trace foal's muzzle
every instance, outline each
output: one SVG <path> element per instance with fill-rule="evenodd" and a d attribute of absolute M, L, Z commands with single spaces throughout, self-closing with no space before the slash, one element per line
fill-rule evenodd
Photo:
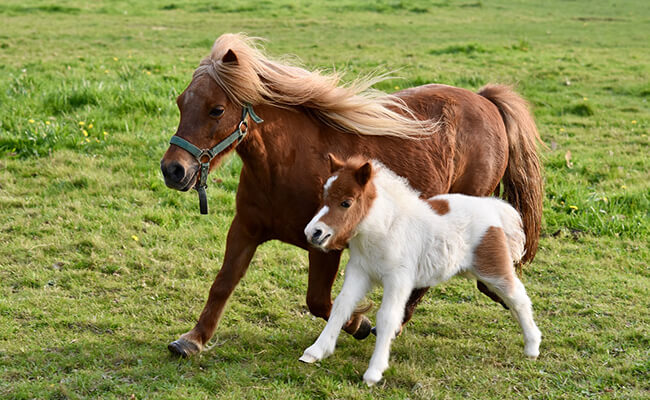
<path fill-rule="evenodd" d="M 327 244 L 331 238 L 333 234 L 332 230 L 324 224 L 318 223 L 312 228 L 305 231 L 306 237 L 308 242 L 313 245 L 320 248 L 325 249 Z"/>

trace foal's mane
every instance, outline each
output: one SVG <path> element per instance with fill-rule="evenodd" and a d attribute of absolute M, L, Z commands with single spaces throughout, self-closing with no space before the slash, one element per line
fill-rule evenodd
<path fill-rule="evenodd" d="M 358 79 L 349 84 L 340 85 L 341 74 L 333 73 L 328 74 L 318 70 L 309 71 L 288 62 L 275 61 L 267 57 L 258 45 L 260 39 L 248 37 L 242 34 L 224 34 L 215 41 L 210 56 L 201 61 L 200 65 L 194 73 L 194 77 L 208 73 L 235 103 L 270 104 L 282 107 L 302 106 L 309 110 L 314 116 L 328 125 L 346 132 L 367 135 L 377 135 L 401 137 L 410 137 L 428 135 L 436 131 L 437 124 L 434 120 L 418 120 L 402 100 L 397 97 L 371 88 L 374 84 L 383 80 L 386 76 L 372 76 Z M 223 62 L 222 59 L 230 49 L 236 56 L 237 62 Z"/>

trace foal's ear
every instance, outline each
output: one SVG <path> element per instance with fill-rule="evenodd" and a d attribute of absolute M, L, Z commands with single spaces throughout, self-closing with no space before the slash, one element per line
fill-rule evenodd
<path fill-rule="evenodd" d="M 344 167 L 344 163 L 337 158 L 331 153 L 328 153 L 329 162 L 330 168 L 330 173 L 332 173 Z"/>
<path fill-rule="evenodd" d="M 238 59 L 236 55 L 232 50 L 233 49 L 229 49 L 225 55 L 223 56 L 222 61 L 224 63 L 233 63 L 238 64 Z"/>
<path fill-rule="evenodd" d="M 367 162 L 359 168 L 355 173 L 355 178 L 359 184 L 359 185 L 364 186 L 367 184 L 370 179 L 372 175 L 372 168 L 371 163 Z"/>

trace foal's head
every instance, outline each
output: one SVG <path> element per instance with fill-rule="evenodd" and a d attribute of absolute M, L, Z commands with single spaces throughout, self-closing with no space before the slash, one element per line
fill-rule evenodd
<path fill-rule="evenodd" d="M 329 153 L 330 169 L 331 174 L 324 186 L 319 211 L 305 228 L 304 232 L 309 243 L 325 251 L 333 249 L 342 250 L 354 234 L 357 226 L 367 214 L 376 195 L 375 187 L 371 179 L 373 175 L 373 169 L 371 163 L 367 160 L 355 157 L 343 162 Z"/>

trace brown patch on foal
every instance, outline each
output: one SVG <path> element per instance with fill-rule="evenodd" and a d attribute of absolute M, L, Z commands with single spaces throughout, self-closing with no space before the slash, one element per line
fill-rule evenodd
<path fill-rule="evenodd" d="M 427 200 L 427 201 L 432 209 L 439 215 L 444 215 L 448 213 L 450 209 L 448 200 L 443 199 L 435 199 L 431 200 Z"/>
<path fill-rule="evenodd" d="M 501 277 L 511 285 L 514 270 L 512 261 L 507 244 L 505 233 L 502 228 L 491 226 L 483 236 L 480 243 L 475 250 L 474 267 L 479 276 L 488 277 Z"/>

